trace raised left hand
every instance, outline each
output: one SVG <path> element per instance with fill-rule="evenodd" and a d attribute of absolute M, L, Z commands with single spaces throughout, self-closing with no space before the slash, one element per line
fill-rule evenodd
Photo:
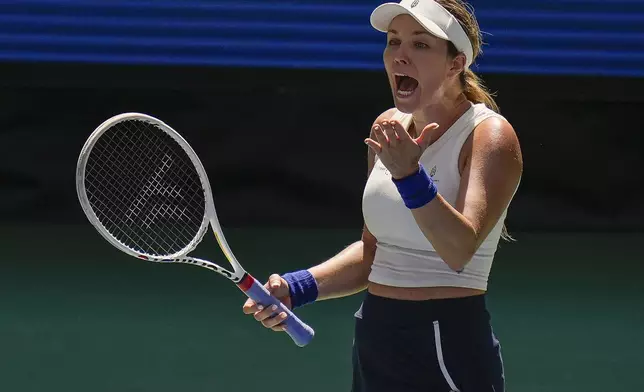
<path fill-rule="evenodd" d="M 370 138 L 365 139 L 365 143 L 371 148 L 391 174 L 394 179 L 400 179 L 415 173 L 419 167 L 419 160 L 422 154 L 427 148 L 431 141 L 428 133 L 438 128 L 438 124 L 434 123 L 429 124 L 423 129 L 418 138 L 412 138 L 405 128 L 397 120 L 386 120 L 373 126 Z"/>

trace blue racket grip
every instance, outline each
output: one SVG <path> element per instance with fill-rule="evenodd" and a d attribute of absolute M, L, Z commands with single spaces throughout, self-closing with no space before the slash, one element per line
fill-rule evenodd
<path fill-rule="evenodd" d="M 285 332 L 290 336 L 297 346 L 303 347 L 310 343 L 314 335 L 314 330 L 309 326 L 300 320 L 289 308 L 276 298 L 270 294 L 268 290 L 253 277 L 248 272 L 237 286 L 250 298 L 266 308 L 272 305 L 277 305 L 278 309 L 274 312 L 277 314 L 283 311 L 288 315 L 285 321 Z"/>

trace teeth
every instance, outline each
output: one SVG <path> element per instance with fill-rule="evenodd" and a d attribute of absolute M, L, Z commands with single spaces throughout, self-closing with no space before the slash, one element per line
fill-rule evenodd
<path fill-rule="evenodd" d="M 406 91 L 398 89 L 397 90 L 397 95 L 402 98 L 405 98 L 410 96 L 415 92 L 415 88 L 413 91 Z M 406 74 L 402 73 L 394 73 L 394 74 L 396 78 L 401 77 L 410 77 Z"/>

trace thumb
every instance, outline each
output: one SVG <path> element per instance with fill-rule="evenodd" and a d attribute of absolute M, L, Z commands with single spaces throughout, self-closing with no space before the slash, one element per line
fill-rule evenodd
<path fill-rule="evenodd" d="M 436 123 L 431 123 L 426 126 L 423 129 L 421 133 L 417 139 L 416 138 L 416 143 L 420 146 L 422 151 L 424 151 L 429 145 L 431 141 L 429 134 L 433 131 L 439 128 L 439 125 Z"/>
<path fill-rule="evenodd" d="M 272 296 L 278 299 L 284 303 L 288 308 L 291 308 L 290 293 L 288 284 L 285 279 L 278 274 L 271 274 L 266 285 L 267 289 Z"/>
<path fill-rule="evenodd" d="M 283 280 L 279 274 L 273 274 L 269 276 L 269 277 L 267 285 L 267 288 L 271 294 L 275 293 L 283 284 Z"/>

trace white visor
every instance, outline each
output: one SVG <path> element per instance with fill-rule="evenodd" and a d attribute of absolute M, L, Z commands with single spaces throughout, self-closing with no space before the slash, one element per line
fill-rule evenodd
<path fill-rule="evenodd" d="M 403 0 L 399 3 L 385 3 L 375 8 L 371 15 L 370 20 L 373 27 L 377 30 L 386 33 L 392 20 L 397 16 L 404 14 L 410 15 L 430 33 L 438 37 L 452 42 L 459 51 L 465 54 L 466 58 L 466 63 L 465 67 L 469 68 L 473 60 L 473 51 L 471 43 L 467 35 L 456 18 L 438 3 L 432 0 Z"/>

